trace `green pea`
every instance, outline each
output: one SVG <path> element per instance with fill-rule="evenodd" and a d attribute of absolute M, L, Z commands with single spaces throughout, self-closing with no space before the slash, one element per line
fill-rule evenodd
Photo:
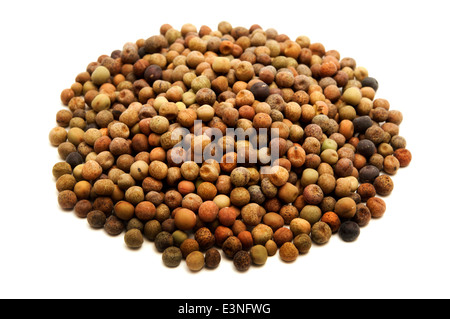
<path fill-rule="evenodd" d="M 268 257 L 268 253 L 266 248 L 262 245 L 256 245 L 252 247 L 250 251 L 250 255 L 253 263 L 257 265 L 264 265 L 266 262 Z"/>
<path fill-rule="evenodd" d="M 322 153 L 324 150 L 331 149 L 336 151 L 338 147 L 338 146 L 335 140 L 327 138 L 327 140 L 326 138 L 322 144 L 321 149 Z"/>
<path fill-rule="evenodd" d="M 106 67 L 102 66 L 98 66 L 94 71 L 91 76 L 91 78 L 92 82 L 96 85 L 101 85 L 107 82 L 111 76 L 109 71 Z"/>

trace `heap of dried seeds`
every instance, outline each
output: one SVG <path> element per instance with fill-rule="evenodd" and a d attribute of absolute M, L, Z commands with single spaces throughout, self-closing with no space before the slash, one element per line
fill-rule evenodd
<path fill-rule="evenodd" d="M 295 261 L 298 255 L 308 253 L 312 243 L 319 245 L 326 244 L 335 233 L 345 241 L 354 241 L 372 218 L 381 218 L 387 209 L 382 197 L 391 194 L 394 185 L 391 176 L 411 161 L 405 138 L 398 134 L 403 113 L 392 109 L 386 99 L 376 97 L 379 82 L 352 58 L 342 58 L 337 50 L 326 50 L 322 43 L 312 43 L 306 35 L 291 39 L 272 28 L 265 30 L 256 24 L 247 28 L 220 21 L 216 30 L 185 24 L 178 30 L 167 24 L 160 27 L 160 34 L 125 44 L 122 49 L 101 56 L 76 77 L 73 84 L 61 92 L 62 109 L 56 115 L 56 127 L 51 130 L 49 138 L 62 160 L 53 169 L 61 208 L 74 211 L 78 217 L 85 218 L 93 228 L 104 228 L 107 233 L 114 236 L 125 233 L 125 244 L 133 249 L 140 249 L 145 240 L 154 241 L 167 266 L 176 268 L 184 258 L 189 269 L 197 271 L 204 267 L 217 268 L 221 259 L 220 248 L 239 270 L 247 270 L 251 263 L 261 265 L 279 249 L 282 261 Z"/>

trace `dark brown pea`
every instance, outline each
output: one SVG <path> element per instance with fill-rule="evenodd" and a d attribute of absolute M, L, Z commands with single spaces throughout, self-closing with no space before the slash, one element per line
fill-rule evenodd
<path fill-rule="evenodd" d="M 380 172 L 380 170 L 376 167 L 372 165 L 368 165 L 361 168 L 361 170 L 359 172 L 359 181 L 362 183 L 373 183 L 375 179 L 379 176 Z"/>
<path fill-rule="evenodd" d="M 366 158 L 370 158 L 377 150 L 375 145 L 372 141 L 365 139 L 360 141 L 359 142 L 356 148 L 357 152 L 362 155 L 366 157 Z"/>
<path fill-rule="evenodd" d="M 101 228 L 105 225 L 106 221 L 106 214 L 101 211 L 97 210 L 93 210 L 87 214 L 87 220 L 90 226 L 94 228 Z"/>
<path fill-rule="evenodd" d="M 120 219 L 113 215 L 110 215 L 106 220 L 105 225 L 104 223 L 104 228 L 107 233 L 112 236 L 116 236 L 120 234 L 124 231 L 125 227 L 125 224 Z"/>
<path fill-rule="evenodd" d="M 223 251 L 227 257 L 231 258 L 235 257 L 234 256 L 237 252 L 242 250 L 242 244 L 240 240 L 235 236 L 229 236 L 225 241 L 222 246 Z"/>
<path fill-rule="evenodd" d="M 234 256 L 233 259 L 233 263 L 237 270 L 240 271 L 246 271 L 250 268 L 252 261 L 249 252 L 243 250 L 239 250 Z"/>
<path fill-rule="evenodd" d="M 352 220 L 358 224 L 361 227 L 368 225 L 371 219 L 371 213 L 369 209 L 365 204 L 361 203 L 356 205 L 356 212 Z"/>
<path fill-rule="evenodd" d="M 88 200 L 81 200 L 79 201 L 78 201 L 74 208 L 74 212 L 78 217 L 82 218 L 86 218 L 89 212 L 91 212 L 93 208 L 92 205 L 92 203 Z"/>
<path fill-rule="evenodd" d="M 69 190 L 65 190 L 61 192 L 60 192 L 58 196 L 58 201 L 61 208 L 66 210 L 70 210 L 74 208 L 77 202 L 77 198 L 75 193 L 73 191 Z"/>

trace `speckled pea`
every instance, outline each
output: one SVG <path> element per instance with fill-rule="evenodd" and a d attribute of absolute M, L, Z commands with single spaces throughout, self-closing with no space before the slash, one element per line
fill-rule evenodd
<path fill-rule="evenodd" d="M 181 250 L 177 247 L 173 246 L 165 249 L 162 255 L 162 259 L 164 264 L 168 267 L 175 267 L 179 266 L 182 260 L 182 255 Z"/>
<path fill-rule="evenodd" d="M 319 221 L 312 226 L 311 235 L 311 239 L 317 244 L 321 245 L 325 244 L 330 240 L 332 233 L 331 229 L 327 223 Z"/>

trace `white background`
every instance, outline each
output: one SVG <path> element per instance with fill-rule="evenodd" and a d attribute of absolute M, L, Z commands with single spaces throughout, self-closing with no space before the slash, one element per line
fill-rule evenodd
<path fill-rule="evenodd" d="M 450 297 L 449 228 L 449 87 L 449 11 L 445 1 L 139 1 L 71 1 L 3 1 L 0 13 L 0 88 L 1 92 L 0 133 L 0 297 L 7 298 L 445 298 Z M 103 231 L 91 230 L 86 221 L 59 209 L 51 168 L 58 161 L 57 150 L 49 145 L 48 133 L 55 124 L 55 113 L 62 108 L 58 94 L 73 83 L 76 75 L 99 56 L 122 48 L 123 43 L 158 34 L 160 25 L 166 22 L 179 29 L 185 23 L 210 26 L 214 30 L 223 19 L 235 26 L 249 27 L 257 22 L 265 29 L 272 27 L 294 39 L 300 35 L 308 35 L 313 42 L 322 42 L 327 49 L 338 49 L 342 57 L 351 56 L 381 83 L 376 97 L 389 99 L 392 109 L 402 110 L 404 117 L 400 134 L 406 138 L 413 155 L 411 166 L 400 171 L 394 178 L 395 190 L 387 199 L 387 212 L 382 219 L 371 221 L 355 243 L 344 243 L 335 235 L 325 247 L 313 246 L 310 252 L 289 264 L 282 262 L 277 255 L 270 258 L 264 267 L 253 267 L 245 273 L 237 273 L 229 260 L 223 259 L 219 269 L 191 273 L 183 263 L 176 269 L 165 268 L 152 242 L 146 242 L 139 251 L 126 249 L 122 236 L 110 237 Z"/>

